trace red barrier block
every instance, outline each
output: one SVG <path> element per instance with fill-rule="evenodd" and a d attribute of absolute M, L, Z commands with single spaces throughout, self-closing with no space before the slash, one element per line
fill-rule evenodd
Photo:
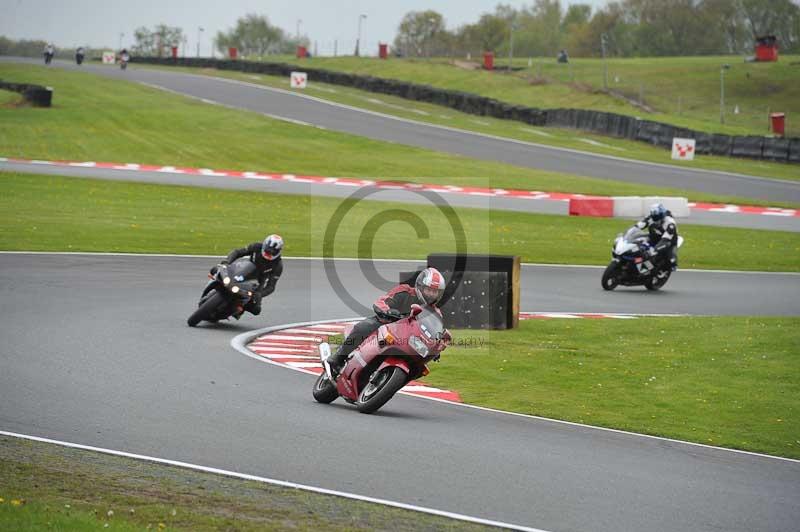
<path fill-rule="evenodd" d="M 576 216 L 613 217 L 614 211 L 614 200 L 611 198 L 571 198 L 569 201 L 569 216 Z"/>

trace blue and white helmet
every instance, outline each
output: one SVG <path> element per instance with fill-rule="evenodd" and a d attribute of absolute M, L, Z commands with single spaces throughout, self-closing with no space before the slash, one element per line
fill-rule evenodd
<path fill-rule="evenodd" d="M 655 221 L 659 221 L 663 219 L 667 214 L 667 210 L 662 203 L 653 203 L 650 208 L 650 218 Z"/>
<path fill-rule="evenodd" d="M 261 252 L 263 258 L 269 261 L 274 260 L 279 257 L 284 246 L 284 242 L 281 236 L 276 234 L 270 234 L 264 241 L 262 245 Z"/>

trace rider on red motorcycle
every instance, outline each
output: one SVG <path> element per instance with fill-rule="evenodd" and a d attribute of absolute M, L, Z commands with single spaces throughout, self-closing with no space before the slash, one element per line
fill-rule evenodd
<path fill-rule="evenodd" d="M 350 333 L 336 352 L 328 359 L 334 380 L 345 363 L 349 355 L 371 334 L 383 324 L 395 321 L 411 314 L 411 304 L 426 305 L 434 305 L 441 299 L 446 285 L 443 275 L 435 268 L 425 268 L 417 277 L 414 288 L 406 284 L 401 284 L 391 290 L 377 300 L 373 305 L 375 316 L 367 318 L 355 325 Z"/>

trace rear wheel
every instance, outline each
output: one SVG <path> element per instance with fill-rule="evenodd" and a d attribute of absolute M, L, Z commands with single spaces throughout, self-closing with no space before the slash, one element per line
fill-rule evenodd
<path fill-rule="evenodd" d="M 607 267 L 604 272 L 601 281 L 602 288 L 607 291 L 612 290 L 618 286 L 619 282 L 618 276 L 620 268 L 619 263 L 612 261 Z"/>
<path fill-rule="evenodd" d="M 219 318 L 215 314 L 219 308 L 226 304 L 225 300 L 219 292 L 215 291 L 211 296 L 207 298 L 187 320 L 187 324 L 191 327 L 196 326 L 199 322 L 204 320 L 209 321 L 215 321 Z"/>
<path fill-rule="evenodd" d="M 340 396 L 339 395 L 335 383 L 328 379 L 327 373 L 323 372 L 318 378 L 314 385 L 313 396 L 316 401 L 326 404 L 330 403 Z"/>
<path fill-rule="evenodd" d="M 670 278 L 671 272 L 670 270 L 662 270 L 661 272 L 657 272 L 662 276 L 658 277 L 655 275 L 648 277 L 645 281 L 645 286 L 648 290 L 653 291 L 658 290 L 665 285 L 669 278 Z"/>
<path fill-rule="evenodd" d="M 374 413 L 393 397 L 393 395 L 403 387 L 407 381 L 407 375 L 401 368 L 394 366 L 388 366 L 372 376 L 367 384 L 362 391 L 358 398 L 357 407 L 361 413 Z"/>

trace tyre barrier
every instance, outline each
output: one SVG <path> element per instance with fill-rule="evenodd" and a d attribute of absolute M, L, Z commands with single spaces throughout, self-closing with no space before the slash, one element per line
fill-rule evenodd
<path fill-rule="evenodd" d="M 687 198 L 675 197 L 649 197 L 627 196 L 617 196 L 615 197 L 598 197 L 570 198 L 569 203 L 569 216 L 578 216 L 610 217 L 633 218 L 642 218 L 649 213 L 650 206 L 655 203 L 661 203 L 677 218 L 684 218 L 690 216 L 690 210 Z"/>
<path fill-rule="evenodd" d="M 796 146 L 800 138 L 776 139 L 771 137 L 733 136 L 700 132 L 667 124 L 609 112 L 572 109 L 542 109 L 512 104 L 475 94 L 401 81 L 288 64 L 225 59 L 132 57 L 130 62 L 174 66 L 210 68 L 288 77 L 292 71 L 305 71 L 310 81 L 351 87 L 371 92 L 439 105 L 470 114 L 519 121 L 533 126 L 578 129 L 602 135 L 635 140 L 666 149 L 671 149 L 674 137 L 695 139 L 697 153 L 705 155 L 730 156 L 793 163 L 800 162 Z"/>
<path fill-rule="evenodd" d="M 0 79 L 0 89 L 15 92 L 22 94 L 23 98 L 34 106 L 39 107 L 51 107 L 52 99 L 53 88 L 30 84 L 5 82 Z"/>
<path fill-rule="evenodd" d="M 427 256 L 427 266 L 437 268 L 448 281 L 440 305 L 445 324 L 449 328 L 474 329 L 510 329 L 518 326 L 520 315 L 520 284 L 521 260 L 519 256 L 470 254 L 434 253 Z M 412 272 L 400 272 L 399 280 L 401 284 L 407 284 L 413 286 L 420 270 Z"/>

